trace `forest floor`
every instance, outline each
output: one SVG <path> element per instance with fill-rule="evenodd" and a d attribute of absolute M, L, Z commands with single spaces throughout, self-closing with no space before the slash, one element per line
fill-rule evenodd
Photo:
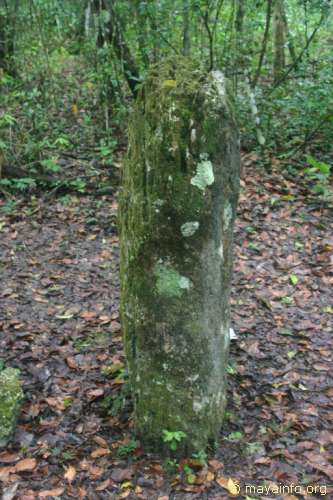
<path fill-rule="evenodd" d="M 216 450 L 210 450 L 205 466 L 192 459 L 182 462 L 178 471 L 170 475 L 158 458 L 147 454 L 134 440 L 119 320 L 119 244 L 116 227 L 117 194 L 104 196 L 46 193 L 20 200 L 13 209 L 0 213 L 0 242 L 2 285 L 0 293 L 0 349 L 6 365 L 19 367 L 24 384 L 25 402 L 13 444 L 0 454 L 0 483 L 4 500 L 45 498 L 182 500 L 231 498 L 236 480 L 241 486 L 241 498 L 272 498 L 277 499 L 316 498 L 333 493 L 333 466 L 329 464 L 333 445 L 332 325 L 333 243 L 331 214 L 314 206 L 301 177 L 295 182 L 282 176 L 276 164 L 269 175 L 259 168 L 253 154 L 244 158 L 242 189 L 235 235 L 236 250 L 232 297 L 232 320 L 237 339 L 232 342 L 229 371 L 229 403 L 225 426 Z M 73 172 L 89 168 L 89 161 L 63 164 Z M 187 473 L 186 462 L 194 474 Z"/>

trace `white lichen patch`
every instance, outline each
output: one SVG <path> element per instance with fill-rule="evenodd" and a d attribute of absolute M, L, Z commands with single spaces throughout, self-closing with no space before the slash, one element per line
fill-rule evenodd
<path fill-rule="evenodd" d="M 202 399 L 196 398 L 193 401 L 193 409 L 196 413 L 200 412 L 206 408 L 210 403 L 210 399 L 207 397 L 203 397 Z"/>
<path fill-rule="evenodd" d="M 187 277 L 181 276 L 179 279 L 179 287 L 182 289 L 187 289 L 187 290 L 191 288 L 191 282 Z"/>
<path fill-rule="evenodd" d="M 227 203 L 227 204 L 224 209 L 223 213 L 223 217 L 224 229 L 228 229 L 228 228 L 233 216 L 233 213 L 232 208 L 230 203 Z"/>
<path fill-rule="evenodd" d="M 196 133 L 196 129 L 191 129 L 191 141 L 193 144 L 196 140 L 197 135 Z"/>
<path fill-rule="evenodd" d="M 156 285 L 157 293 L 168 298 L 179 298 L 182 294 L 184 290 L 189 290 L 192 285 L 191 281 L 186 277 L 181 275 L 174 269 L 168 264 L 158 264 L 155 269 Z"/>
<path fill-rule="evenodd" d="M 167 202 L 164 200 L 160 199 L 156 199 L 153 203 L 154 206 L 157 207 L 161 207 Z"/>
<path fill-rule="evenodd" d="M 213 164 L 208 160 L 204 160 L 197 164 L 196 174 L 191 180 L 191 184 L 199 188 L 200 190 L 204 191 L 206 187 L 212 185 L 214 182 Z"/>
<path fill-rule="evenodd" d="M 195 221 L 191 222 L 184 223 L 181 227 L 181 232 L 184 237 L 189 237 L 195 234 L 199 227 L 199 222 Z"/>
<path fill-rule="evenodd" d="M 230 343 L 230 331 L 229 327 L 226 327 L 223 323 L 221 326 L 221 334 L 224 338 L 224 348 L 227 349 Z"/>
<path fill-rule="evenodd" d="M 220 246 L 218 248 L 218 254 L 223 261 L 224 258 L 224 250 L 223 243 L 221 240 Z"/>

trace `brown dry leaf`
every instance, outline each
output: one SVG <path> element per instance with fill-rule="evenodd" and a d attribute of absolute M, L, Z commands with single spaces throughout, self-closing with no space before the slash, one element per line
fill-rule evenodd
<path fill-rule="evenodd" d="M 210 481 L 214 480 L 215 476 L 215 474 L 213 472 L 209 471 L 207 472 L 206 481 Z"/>
<path fill-rule="evenodd" d="M 78 369 L 79 367 L 74 357 L 70 356 L 66 358 L 66 361 L 68 365 L 71 369 Z"/>
<path fill-rule="evenodd" d="M 100 485 L 95 488 L 97 492 L 98 491 L 103 491 L 113 484 L 113 482 L 109 477 L 107 480 L 103 481 Z"/>
<path fill-rule="evenodd" d="M 226 478 L 222 476 L 215 480 L 220 486 L 228 491 L 232 496 L 238 496 L 240 492 L 240 487 L 239 483 L 230 478 Z"/>
<path fill-rule="evenodd" d="M 91 455 L 92 458 L 97 458 L 102 457 L 109 454 L 110 452 L 110 450 L 105 448 L 98 448 L 92 452 Z"/>
<path fill-rule="evenodd" d="M 65 471 L 64 477 L 68 482 L 70 484 L 73 482 L 76 476 L 76 469 L 72 466 L 71 465 L 66 468 L 66 473 Z"/>
<path fill-rule="evenodd" d="M 99 436 L 94 436 L 93 439 L 93 441 L 101 447 L 104 448 L 108 448 L 109 446 L 108 442 L 103 438 Z"/>
<path fill-rule="evenodd" d="M 64 488 L 62 487 L 58 487 L 60 488 L 56 488 L 49 490 L 44 490 L 38 493 L 38 497 L 40 498 L 55 497 L 62 495 L 63 491 L 64 493 Z"/>
<path fill-rule="evenodd" d="M 44 400 L 48 403 L 49 407 L 53 407 L 60 411 L 64 411 L 66 408 L 64 404 L 63 399 L 60 397 L 49 397 Z"/>
<path fill-rule="evenodd" d="M 11 466 L 6 466 L 8 467 L 1 467 L 0 470 L 0 481 L 6 481 L 8 478 L 10 474 L 15 472 L 15 468 Z"/>
<path fill-rule="evenodd" d="M 15 472 L 31 471 L 35 469 L 37 465 L 37 460 L 33 458 L 26 458 L 28 459 L 24 459 L 18 462 L 14 467 Z"/>
<path fill-rule="evenodd" d="M 16 453 L 11 453 L 4 451 L 6 452 L 0 453 L 0 463 L 12 463 L 17 461 L 20 459 L 20 455 Z"/>
<path fill-rule="evenodd" d="M 98 388 L 93 390 L 88 391 L 87 395 L 90 400 L 96 399 L 104 394 L 104 389 L 102 388 Z"/>
<path fill-rule="evenodd" d="M 97 317 L 97 312 L 93 311 L 83 311 L 80 315 L 83 319 L 90 320 Z"/>
<path fill-rule="evenodd" d="M 212 459 L 208 462 L 210 466 L 215 472 L 223 468 L 224 467 L 223 463 L 215 459 Z"/>
<path fill-rule="evenodd" d="M 228 479 L 222 476 L 218 478 L 217 477 L 216 481 L 222 488 L 227 489 L 228 489 Z"/>
<path fill-rule="evenodd" d="M 119 322 L 114 320 L 111 323 L 111 332 L 114 333 L 119 332 L 121 330 L 121 326 Z"/>
<path fill-rule="evenodd" d="M 94 480 L 98 478 L 104 474 L 105 470 L 104 468 L 99 467 L 90 465 L 88 470 L 90 479 Z"/>
<path fill-rule="evenodd" d="M 227 485 L 228 490 L 231 495 L 234 496 L 238 496 L 240 492 L 240 487 L 239 483 L 234 481 L 231 479 L 229 479 Z"/>
<path fill-rule="evenodd" d="M 160 498 L 159 496 L 157 500 L 169 500 L 169 496 L 161 496 Z"/>
<path fill-rule="evenodd" d="M 119 499 L 124 499 L 128 497 L 131 493 L 131 490 L 126 490 L 126 491 L 120 494 Z"/>

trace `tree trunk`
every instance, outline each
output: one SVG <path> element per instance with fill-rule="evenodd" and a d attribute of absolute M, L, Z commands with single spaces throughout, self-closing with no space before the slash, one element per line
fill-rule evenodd
<path fill-rule="evenodd" d="M 183 55 L 185 56 L 189 56 L 190 54 L 191 47 L 190 30 L 190 5 L 189 0 L 183 0 Z"/>
<path fill-rule="evenodd" d="M 222 73 L 214 72 L 207 75 L 181 58 L 176 63 L 169 61 L 154 67 L 138 97 L 129 131 L 129 147 L 124 169 L 120 216 L 121 232 L 121 312 L 124 341 L 135 408 L 135 426 L 137 434 L 146 448 L 168 455 L 168 446 L 162 439 L 163 431 L 176 432 L 181 431 L 186 435 L 179 444 L 178 453 L 188 453 L 205 448 L 210 439 L 215 439 L 221 427 L 226 401 L 226 372 L 229 343 L 229 297 L 232 266 L 232 235 L 238 195 L 239 177 L 239 140 Z"/>
<path fill-rule="evenodd" d="M 9 74 L 15 77 L 16 75 L 16 71 L 14 58 L 16 23 L 16 18 L 20 1 L 16 0 L 8 4 L 0 0 L 0 69 L 4 70 Z"/>
<path fill-rule="evenodd" d="M 274 82 L 277 82 L 281 77 L 284 71 L 285 65 L 285 28 L 283 15 L 284 9 L 283 0 L 274 0 L 273 15 L 273 68 Z"/>
<path fill-rule="evenodd" d="M 236 32 L 241 33 L 243 30 L 244 19 L 245 15 L 246 5 L 246 0 L 237 0 L 237 8 L 235 22 L 235 26 Z"/>

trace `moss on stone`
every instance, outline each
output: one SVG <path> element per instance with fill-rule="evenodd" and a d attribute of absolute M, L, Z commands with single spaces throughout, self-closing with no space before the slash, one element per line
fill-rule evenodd
<path fill-rule="evenodd" d="M 184 290 L 190 289 L 191 283 L 189 279 L 184 276 L 182 276 L 168 264 L 158 264 L 155 269 L 156 283 L 157 292 L 161 295 L 169 298 L 176 297 L 180 297 Z"/>
<path fill-rule="evenodd" d="M 23 393 L 19 377 L 19 370 L 12 368 L 7 368 L 0 372 L 0 447 L 6 446 L 15 430 L 16 422 L 23 399 Z"/>

